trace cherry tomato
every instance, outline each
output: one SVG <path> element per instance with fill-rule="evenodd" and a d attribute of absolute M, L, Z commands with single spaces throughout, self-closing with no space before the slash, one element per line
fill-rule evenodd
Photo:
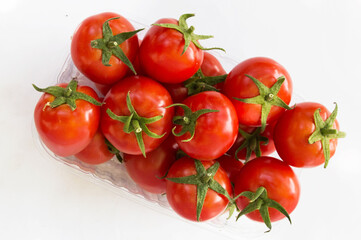
<path fill-rule="evenodd" d="M 309 143 L 309 138 L 316 131 L 316 126 L 314 116 L 316 110 L 320 109 L 319 114 L 321 119 L 324 121 L 330 117 L 331 113 L 321 104 L 312 102 L 302 102 L 304 103 L 299 103 L 291 110 L 286 111 L 277 122 L 274 132 L 274 140 L 277 151 L 282 160 L 291 166 L 300 167 L 314 167 L 325 163 L 325 158 L 322 144 L 322 140 L 317 141 L 312 144 Z M 337 138 L 329 138 L 329 158 L 333 156 L 335 152 L 337 144 Z M 335 121 L 331 123 L 329 127 L 334 129 L 339 130 L 339 125 L 336 119 Z M 328 136 L 326 132 L 324 136 Z"/>
<path fill-rule="evenodd" d="M 189 97 L 182 103 L 193 112 L 192 116 L 187 116 L 181 117 L 181 122 L 175 122 L 176 126 L 174 132 L 176 136 L 176 140 L 181 150 L 191 157 L 200 160 L 213 160 L 221 156 L 229 150 L 236 139 L 238 131 L 238 124 L 237 115 L 231 101 L 221 93 L 213 91 L 207 91 Z M 196 118 L 193 117 L 203 110 L 208 109 L 214 111 L 202 114 Z M 183 116 L 185 112 L 182 108 L 178 108 L 176 116 Z M 184 133 L 183 135 L 177 136 L 187 129 L 190 126 L 195 126 L 191 130 Z"/>
<path fill-rule="evenodd" d="M 237 160 L 233 157 L 228 155 L 224 155 L 219 158 L 215 160 L 218 162 L 219 162 L 221 167 L 226 171 L 227 175 L 232 183 L 234 183 L 238 174 L 240 170 L 243 166 L 244 165 L 241 161 Z"/>
<path fill-rule="evenodd" d="M 205 77 L 206 76 L 218 76 L 226 74 L 226 72 L 223 67 L 222 65 L 217 58 L 213 55 L 205 51 L 203 61 L 201 66 L 201 70 Z M 215 87 L 219 90 L 223 89 L 224 82 L 223 82 L 216 84 Z"/>
<path fill-rule="evenodd" d="M 89 144 L 83 150 L 76 154 L 74 156 L 83 162 L 96 165 L 99 164 L 106 162 L 111 159 L 114 155 L 114 154 L 110 152 L 107 145 L 105 141 L 106 141 L 103 135 L 100 130 L 98 130 Z"/>
<path fill-rule="evenodd" d="M 272 157 L 265 156 L 251 160 L 241 168 L 241 170 L 237 176 L 235 183 L 235 196 L 245 191 L 256 192 L 261 186 L 266 190 L 268 199 L 275 201 L 283 207 L 289 214 L 294 210 L 298 203 L 300 194 L 300 187 L 298 179 L 291 167 L 282 161 Z M 271 222 L 277 221 L 285 217 L 280 211 L 272 207 L 267 207 L 269 212 L 269 217 Z M 251 203 L 246 196 L 242 196 L 236 199 L 237 206 L 242 210 Z M 259 210 L 255 210 L 245 215 L 253 220 L 263 222 L 263 219 Z M 263 206 L 267 206 L 267 202 L 262 197 L 256 201 L 263 201 Z M 255 200 L 252 204 L 258 204 Z"/>
<path fill-rule="evenodd" d="M 284 111 L 286 106 L 290 103 L 292 92 L 292 82 L 290 77 L 285 68 L 275 61 L 271 59 L 262 57 L 256 57 L 244 61 L 235 66 L 228 75 L 224 83 L 223 92 L 226 96 L 230 98 L 236 109 L 238 115 L 239 123 L 246 126 L 261 126 L 265 127 L 266 124 L 276 120 Z M 259 81 L 262 86 L 262 92 L 259 88 L 252 79 L 253 78 Z M 248 103 L 241 101 L 241 99 L 249 100 L 251 99 L 259 103 Z M 282 83 L 281 88 L 272 88 L 272 86 L 276 86 L 276 82 Z M 254 97 L 259 96 L 257 100 Z M 284 104 L 281 104 L 281 99 Z"/>
<path fill-rule="evenodd" d="M 232 191 L 232 187 L 229 179 L 225 171 L 220 166 L 215 173 L 211 174 L 213 176 L 211 180 L 197 171 L 196 165 L 196 161 L 206 169 L 209 169 L 216 163 L 212 161 L 203 161 L 194 160 L 188 157 L 183 157 L 176 161 L 169 170 L 166 183 L 166 195 L 169 203 L 172 209 L 181 216 L 189 220 L 196 221 L 205 221 L 213 218 L 224 212 L 229 201 L 227 197 L 207 187 L 209 182 L 215 181 L 230 195 Z M 193 184 L 187 184 L 174 182 L 176 178 L 186 177 L 198 174 L 198 180 L 202 182 L 202 187 L 206 186 L 207 186 L 203 204 L 201 211 L 197 213 L 197 205 L 199 208 L 199 204 L 201 196 L 197 195 L 197 188 L 201 188 L 201 187 Z"/>
<path fill-rule="evenodd" d="M 131 63 L 135 58 L 139 47 L 137 34 L 124 41 L 114 44 L 115 41 L 111 38 L 103 44 L 96 44 L 100 46 L 103 45 L 107 45 L 106 50 L 100 50 L 98 46 L 94 46 L 94 41 L 101 39 L 105 36 L 112 35 L 114 36 L 121 33 L 134 31 L 134 28 L 128 20 L 118 14 L 109 12 L 103 13 L 88 17 L 79 26 L 72 37 L 71 50 L 71 56 L 74 63 L 81 73 L 94 82 L 102 84 L 113 84 L 123 78 L 126 74 L 129 68 L 126 63 L 115 55 L 113 51 L 122 51 Z M 108 19 L 108 26 L 110 27 L 111 33 L 106 34 L 103 30 L 103 26 Z M 110 54 L 105 54 L 107 50 Z"/>
<path fill-rule="evenodd" d="M 124 163 L 128 173 L 135 183 L 139 186 L 146 191 L 157 194 L 161 194 L 165 193 L 166 189 L 166 181 L 163 177 L 165 176 L 171 165 L 176 159 L 176 153 L 178 146 L 175 141 L 173 136 L 171 134 L 160 146 L 151 152 L 148 153 L 146 158 L 141 155 L 136 155 L 124 154 Z"/>
<path fill-rule="evenodd" d="M 75 100 L 76 107 L 73 111 L 69 105 L 65 104 L 52 108 L 50 105 L 56 97 L 48 93 L 44 93 L 39 100 L 35 108 L 34 115 L 35 124 L 40 137 L 44 144 L 56 155 L 64 157 L 76 154 L 85 148 L 90 143 L 98 128 L 100 116 L 100 107 L 93 104 L 87 101 L 80 99 Z M 91 88 L 87 86 L 77 86 L 76 91 L 87 95 L 98 101 L 100 101 L 95 91 Z M 59 87 L 66 89 L 67 84 L 58 84 Z M 70 91 L 75 92 L 75 89 Z"/>
<path fill-rule="evenodd" d="M 124 153 L 137 155 L 149 152 L 157 148 L 166 138 L 171 131 L 172 119 L 174 112 L 173 108 L 165 108 L 172 104 L 172 99 L 167 90 L 159 83 L 149 78 L 142 76 L 134 76 L 123 79 L 113 86 L 104 98 L 104 102 L 102 108 L 101 129 L 104 135 L 115 148 Z M 128 119 L 123 122 L 114 118 Z M 108 114 L 112 114 L 113 118 Z"/>
<path fill-rule="evenodd" d="M 147 32 L 140 47 L 140 54 L 139 56 L 142 68 L 147 75 L 161 82 L 170 83 L 179 83 L 184 81 L 193 76 L 201 66 L 203 58 L 203 51 L 193 44 L 191 41 L 186 51 L 182 55 L 185 43 L 183 34 L 177 30 L 153 25 Z M 165 23 L 178 25 L 178 21 L 175 19 L 167 18 L 158 20 L 155 24 L 163 24 Z"/>

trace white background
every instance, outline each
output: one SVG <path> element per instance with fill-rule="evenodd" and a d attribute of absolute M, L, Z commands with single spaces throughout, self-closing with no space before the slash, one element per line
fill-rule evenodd
<path fill-rule="evenodd" d="M 195 1 L 124 0 L 110 1 L 39 1 L 3 0 L 0 5 L 0 114 L 0 239 L 196 239 L 201 237 L 207 239 L 223 239 L 223 229 L 210 231 L 194 223 L 189 223 L 153 210 L 96 184 L 77 174 L 42 153 L 35 143 L 31 128 L 34 107 L 41 94 L 32 89 L 32 82 L 43 88 L 54 82 L 68 54 L 72 34 L 78 24 L 88 16 L 105 11 L 114 11 L 126 17 L 149 25 L 160 18 L 167 17 L 177 18 L 183 13 L 195 13 L 196 17 L 189 19 L 189 23 L 195 26 L 197 34 L 212 34 L 216 38 L 202 42 L 204 46 L 220 46 L 226 49 L 228 56 L 238 62 L 253 56 L 265 56 L 273 58 L 287 68 L 294 81 L 294 91 L 309 101 L 316 101 L 325 105 L 329 110 L 333 110 L 335 100 L 339 105 L 338 120 L 342 130 L 347 133 L 347 138 L 340 140 L 335 157 L 331 159 L 328 169 L 318 168 L 303 170 L 301 178 L 302 194 L 298 207 L 292 214 L 293 224 L 280 223 L 268 234 L 255 234 L 263 239 L 355 239 L 359 234 L 361 187 L 360 109 L 361 31 L 361 0 L 332 1 L 328 0 L 278 1 L 235 1 Z M 262 232 L 267 229 L 255 223 Z M 246 236 L 238 235 L 236 239 L 246 239 Z"/>

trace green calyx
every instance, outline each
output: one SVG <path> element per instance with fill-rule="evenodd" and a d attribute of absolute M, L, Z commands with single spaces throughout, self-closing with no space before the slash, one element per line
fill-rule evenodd
<path fill-rule="evenodd" d="M 125 41 L 144 29 L 139 29 L 134 31 L 126 32 L 121 33 L 116 35 L 113 35 L 112 31 L 109 25 L 109 21 L 119 19 L 119 17 L 115 17 L 109 19 L 104 22 L 102 29 L 103 33 L 103 37 L 99 39 L 93 40 L 90 42 L 92 48 L 100 49 L 102 52 L 102 64 L 106 66 L 111 66 L 109 63 L 111 56 L 115 56 L 124 63 L 131 69 L 134 74 L 137 74 L 131 62 L 119 46 L 121 44 Z"/>
<path fill-rule="evenodd" d="M 242 102 L 252 104 L 258 104 L 262 106 L 261 115 L 261 132 L 263 132 L 266 126 L 267 122 L 267 118 L 272 106 L 277 106 L 290 110 L 291 108 L 280 98 L 277 95 L 282 85 L 285 80 L 284 76 L 279 77 L 274 85 L 270 88 L 269 88 L 257 79 L 251 76 L 246 74 L 246 76 L 252 80 L 255 83 L 259 90 L 259 95 L 255 97 L 242 99 L 240 98 L 233 98 L 235 99 Z"/>
<path fill-rule="evenodd" d="M 210 167 L 207 170 L 199 160 L 194 160 L 196 171 L 197 173 L 194 175 L 182 177 L 172 178 L 165 178 L 168 180 L 176 183 L 185 184 L 191 184 L 197 186 L 197 221 L 200 221 L 200 217 L 204 203 L 204 202 L 208 189 L 211 189 L 216 192 L 223 195 L 231 202 L 233 201 L 229 194 L 214 178 L 216 173 L 219 168 L 220 164 L 216 162 Z"/>
<path fill-rule="evenodd" d="M 181 107 L 184 111 L 184 116 L 175 116 L 173 119 L 173 123 L 176 125 L 181 125 L 182 127 L 181 131 L 178 133 L 175 132 L 176 126 L 172 129 L 173 136 L 174 135 L 178 137 L 183 135 L 187 132 L 189 132 L 191 136 L 187 139 L 181 141 L 184 142 L 188 142 L 192 140 L 194 136 L 197 120 L 200 116 L 207 113 L 218 112 L 220 111 L 218 110 L 207 109 L 203 109 L 193 112 L 192 111 L 187 105 L 183 104 L 176 103 L 169 106 L 167 106 L 167 108 L 177 106 Z"/>
<path fill-rule="evenodd" d="M 291 219 L 287 211 L 277 202 L 273 200 L 268 198 L 267 191 L 264 187 L 260 187 L 254 192 L 248 191 L 244 191 L 234 198 L 235 199 L 236 199 L 241 196 L 248 198 L 250 203 L 239 213 L 236 219 L 237 220 L 242 216 L 249 213 L 259 210 L 259 211 L 264 222 L 269 229 L 267 232 L 269 232 L 272 228 L 271 222 L 268 209 L 271 207 L 277 210 L 287 217 L 287 218 L 292 225 Z"/>
<path fill-rule="evenodd" d="M 199 69 L 194 76 L 187 80 L 183 83 L 186 88 L 187 88 L 188 96 L 194 95 L 201 92 L 208 91 L 215 91 L 219 92 L 219 90 L 215 87 L 213 86 L 219 83 L 224 82 L 227 76 L 227 74 L 222 75 L 218 76 L 206 76 L 202 73 L 201 69 Z"/>
<path fill-rule="evenodd" d="M 269 141 L 269 139 L 268 138 L 261 135 L 261 128 L 257 128 L 255 131 L 250 134 L 244 131 L 240 128 L 239 127 L 239 132 L 244 138 L 244 139 L 243 143 L 239 146 L 235 152 L 235 157 L 238 161 L 238 154 L 242 149 L 246 149 L 246 157 L 245 162 L 246 164 L 249 160 L 251 156 L 252 152 L 254 152 L 257 157 L 260 157 L 262 154 L 260 147 L 261 143 L 263 145 L 267 145 Z"/>
<path fill-rule="evenodd" d="M 126 100 L 127 106 L 130 112 L 130 116 L 118 116 L 109 109 L 106 111 L 110 118 L 124 123 L 123 131 L 128 134 L 134 132 L 137 140 L 138 145 L 144 157 L 146 157 L 144 141 L 142 135 L 143 132 L 149 136 L 153 138 L 162 138 L 166 133 L 159 135 L 150 131 L 147 126 L 147 125 L 158 121 L 164 117 L 161 115 L 149 118 L 145 118 L 138 115 L 131 103 L 130 96 L 130 92 L 128 92 Z"/>
<path fill-rule="evenodd" d="M 47 93 L 52 95 L 56 98 L 51 102 L 49 102 L 43 107 L 50 106 L 51 108 L 55 108 L 61 105 L 66 104 L 70 107 L 73 112 L 76 108 L 76 100 L 80 99 L 88 102 L 97 106 L 101 106 L 103 104 L 90 96 L 84 93 L 76 91 L 78 84 L 75 78 L 73 78 L 65 88 L 58 86 L 52 86 L 45 88 L 40 88 L 38 87 L 34 84 L 32 84 L 35 89 L 39 92 Z"/>
<path fill-rule="evenodd" d="M 123 163 L 123 159 L 121 155 L 120 156 L 120 151 L 111 144 L 108 139 L 105 138 L 105 143 L 110 153 L 114 154 L 120 163 Z"/>
<path fill-rule="evenodd" d="M 209 50 L 216 49 L 221 50 L 225 52 L 226 51 L 222 48 L 215 47 L 211 48 L 205 48 L 199 44 L 198 40 L 213 38 L 213 36 L 209 35 L 198 35 L 194 33 L 194 28 L 193 26 L 189 27 L 188 26 L 186 22 L 187 19 L 196 15 L 192 14 L 184 14 L 180 16 L 178 23 L 178 24 L 179 25 L 167 23 L 155 24 L 152 25 L 168 28 L 174 29 L 182 33 L 185 41 L 185 44 L 183 49 L 182 54 L 183 55 L 189 46 L 191 42 L 197 47 L 200 49 L 205 50 Z"/>
<path fill-rule="evenodd" d="M 331 114 L 324 122 L 320 114 L 320 109 L 318 109 L 314 112 L 314 116 L 315 130 L 308 139 L 309 144 L 312 144 L 318 141 L 321 141 L 322 146 L 324 154 L 325 161 L 324 168 L 326 168 L 328 164 L 330 157 L 330 146 L 329 144 L 331 139 L 342 138 L 343 138 L 347 135 L 343 132 L 341 132 L 336 129 L 333 128 L 333 125 L 336 119 L 338 108 L 337 103 L 334 104 L 336 105 L 334 110 Z"/>

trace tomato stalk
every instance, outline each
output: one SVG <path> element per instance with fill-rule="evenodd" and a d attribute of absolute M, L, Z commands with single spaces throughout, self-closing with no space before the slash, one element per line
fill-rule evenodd
<path fill-rule="evenodd" d="M 54 96 L 56 98 L 51 102 L 49 102 L 45 104 L 43 110 L 48 106 L 52 108 L 55 108 L 62 105 L 67 104 L 71 109 L 73 111 L 77 108 L 76 104 L 76 100 L 83 100 L 88 102 L 97 106 L 101 106 L 103 104 L 90 96 L 84 93 L 80 92 L 77 91 L 77 88 L 78 84 L 76 80 L 76 78 L 73 78 L 65 88 L 58 86 L 52 86 L 45 88 L 41 88 L 37 87 L 34 83 L 33 86 L 38 92 L 42 92 L 47 93 Z"/>
<path fill-rule="evenodd" d="M 177 133 L 175 132 L 176 126 L 172 129 L 173 136 L 174 135 L 178 137 L 183 135 L 187 132 L 189 132 L 191 136 L 187 139 L 181 141 L 183 142 L 187 142 L 191 141 L 194 136 L 195 132 L 196 124 L 198 118 L 202 115 L 207 113 L 218 112 L 219 112 L 219 110 L 207 109 L 203 109 L 193 112 L 192 111 L 187 105 L 178 103 L 176 103 L 169 106 L 167 106 L 167 108 L 177 106 L 181 107 L 184 111 L 184 116 L 175 116 L 173 119 L 173 123 L 177 125 L 181 125 L 182 127 L 181 131 Z"/>
<path fill-rule="evenodd" d="M 105 138 L 105 143 L 110 153 L 114 154 L 120 163 L 124 162 L 123 161 L 123 159 L 121 155 L 120 156 L 120 151 L 116 148 Z"/>
<path fill-rule="evenodd" d="M 318 109 L 314 112 L 314 116 L 315 130 L 308 139 L 309 144 L 312 144 L 318 141 L 321 141 L 322 146 L 324 154 L 325 161 L 324 168 L 326 168 L 328 164 L 330 157 L 330 148 L 329 144 L 331 139 L 342 138 L 343 138 L 347 135 L 345 133 L 333 128 L 333 125 L 336 119 L 338 108 L 337 103 L 335 103 L 335 108 L 334 110 L 328 118 L 324 121 L 321 116 L 320 113 L 320 109 Z"/>
<path fill-rule="evenodd" d="M 137 140 L 138 145 L 144 157 L 146 158 L 145 147 L 142 134 L 143 132 L 149 136 L 153 138 L 162 138 L 166 133 L 159 135 L 150 131 L 147 126 L 147 125 L 155 122 L 164 117 L 161 115 L 149 118 L 145 118 L 138 115 L 131 102 L 130 97 L 130 90 L 127 95 L 126 101 L 128 109 L 130 112 L 130 116 L 119 116 L 114 113 L 109 109 L 106 111 L 110 118 L 117 121 L 124 123 L 124 129 L 123 127 L 124 132 L 129 134 L 134 132 Z"/>
<path fill-rule="evenodd" d="M 140 31 L 141 31 L 145 28 L 133 31 L 120 33 L 116 35 L 114 35 L 109 25 L 109 21 L 121 18 L 119 17 L 115 17 L 109 19 L 105 21 L 102 27 L 103 37 L 99 39 L 93 40 L 90 42 L 92 48 L 100 49 L 102 52 L 102 61 L 103 65 L 107 66 L 111 66 L 109 63 L 111 56 L 115 56 L 124 63 L 131 69 L 134 74 L 137 74 L 131 62 L 120 47 L 119 45 L 126 41 L 128 39 L 132 37 Z"/>
<path fill-rule="evenodd" d="M 262 154 L 260 146 L 260 144 L 267 145 L 269 141 L 270 140 L 266 137 L 260 135 L 261 131 L 261 128 L 257 128 L 254 132 L 250 134 L 244 131 L 240 128 L 239 127 L 239 132 L 244 138 L 245 139 L 243 143 L 239 146 L 235 152 L 235 156 L 234 156 L 238 161 L 238 154 L 242 149 L 246 149 L 246 157 L 245 162 L 248 162 L 251 156 L 252 152 L 254 152 L 257 157 L 260 157 Z"/>
<path fill-rule="evenodd" d="M 267 232 L 269 232 L 272 228 L 271 222 L 268 209 L 271 207 L 277 210 L 287 217 L 287 218 L 292 225 L 292 223 L 291 219 L 287 211 L 277 202 L 273 200 L 268 198 L 267 190 L 263 187 L 259 187 L 255 192 L 249 191 L 245 191 L 241 193 L 232 200 L 234 200 L 242 196 L 248 198 L 250 203 L 243 209 L 241 211 L 238 215 L 236 219 L 237 220 L 242 216 L 249 213 L 253 212 L 257 210 L 259 211 L 264 222 L 269 229 Z"/>
<path fill-rule="evenodd" d="M 225 52 L 226 51 L 222 48 L 217 47 L 209 48 L 205 48 L 201 45 L 199 44 L 198 40 L 213 38 L 213 36 L 209 35 L 198 35 L 194 33 L 194 28 L 193 26 L 189 27 L 186 21 L 188 18 L 195 16 L 194 14 L 184 14 L 180 16 L 178 23 L 178 25 L 169 23 L 153 24 L 153 25 L 167 28 L 174 29 L 178 31 L 183 34 L 184 40 L 185 42 L 183 50 L 181 55 L 183 55 L 187 49 L 191 42 L 200 49 L 203 50 L 209 50 L 216 49 L 221 50 Z"/>
<path fill-rule="evenodd" d="M 194 175 L 182 177 L 166 178 L 169 181 L 175 182 L 176 183 L 197 185 L 197 208 L 196 206 L 197 212 L 197 221 L 200 221 L 200 217 L 208 189 L 211 189 L 216 192 L 225 196 L 230 202 L 234 202 L 229 194 L 214 178 L 216 173 L 219 168 L 220 164 L 216 162 L 210 167 L 206 170 L 201 161 L 194 159 L 195 168 L 197 173 Z"/>
<path fill-rule="evenodd" d="M 189 79 L 187 80 L 183 83 L 184 85 L 187 89 L 188 96 L 194 95 L 201 92 L 206 91 L 218 91 L 220 90 L 213 86 L 226 80 L 227 74 L 222 75 L 218 76 L 205 76 L 202 71 L 203 70 L 199 69 L 196 74 Z"/>
<path fill-rule="evenodd" d="M 265 129 L 267 122 L 267 118 L 272 106 L 276 106 L 284 108 L 288 110 L 292 109 L 279 97 L 277 95 L 285 79 L 284 75 L 278 78 L 276 83 L 270 88 L 269 88 L 257 79 L 251 76 L 246 74 L 246 76 L 252 80 L 258 88 L 259 90 L 259 95 L 255 97 L 242 99 L 240 98 L 233 98 L 235 99 L 242 102 L 252 104 L 259 104 L 262 106 L 261 115 L 261 131 L 262 133 Z"/>

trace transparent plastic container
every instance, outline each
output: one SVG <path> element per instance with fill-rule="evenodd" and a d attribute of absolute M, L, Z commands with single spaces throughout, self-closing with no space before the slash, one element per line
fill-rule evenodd
<path fill-rule="evenodd" d="M 35 123 L 33 123 L 32 131 L 36 144 L 45 157 L 49 159 L 54 159 L 60 163 L 65 165 L 75 173 L 84 177 L 89 181 L 100 185 L 132 201 L 161 213 L 168 215 L 191 224 L 195 224 L 202 228 L 219 233 L 229 238 L 236 239 L 244 238 L 247 239 L 254 239 L 266 237 L 264 233 L 268 228 L 263 223 L 255 222 L 244 216 L 236 220 L 237 213 L 235 212 L 232 217 L 228 220 L 228 211 L 219 216 L 209 221 L 199 223 L 186 220 L 179 216 L 170 208 L 165 195 L 159 195 L 150 193 L 145 191 L 135 184 L 126 171 L 125 166 L 118 161 L 115 157 L 107 162 L 99 165 L 92 165 L 82 162 L 73 156 L 71 157 L 61 157 L 56 155 L 47 148 L 42 142 L 36 131 Z M 103 96 L 93 83 L 80 73 L 74 65 L 69 54 L 59 75 L 56 83 L 68 83 L 72 78 L 76 77 L 79 85 L 86 85 L 92 87 L 101 96 Z M 228 57 L 223 53 L 216 51 L 210 51 L 221 63 L 227 73 L 238 63 Z M 289 225 L 287 218 L 272 224 L 273 230 L 279 232 L 286 228 L 293 227 Z M 139 33 L 139 38 L 142 38 L 148 27 L 135 21 L 131 21 L 133 25 L 136 29 L 143 28 L 147 28 Z M 303 99 L 298 95 L 293 94 L 293 99 L 291 103 L 299 102 Z M 300 176 L 300 170 L 296 169 L 296 174 Z M 270 156 L 279 157 L 276 153 Z M 55 83 L 48 83 L 50 85 Z"/>

